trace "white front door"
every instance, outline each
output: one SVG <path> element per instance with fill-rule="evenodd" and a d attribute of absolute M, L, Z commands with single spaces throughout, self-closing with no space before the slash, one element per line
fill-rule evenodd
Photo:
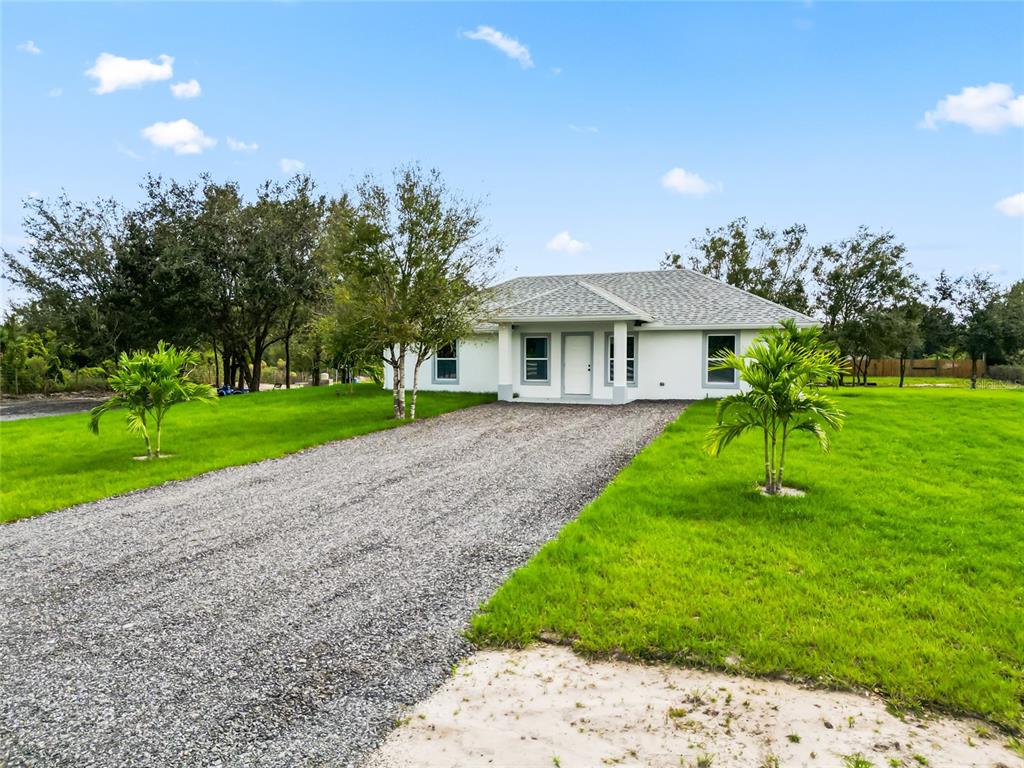
<path fill-rule="evenodd" d="M 563 337 L 563 390 L 565 395 L 590 395 L 592 382 L 592 338 L 590 334 L 568 334 Z"/>

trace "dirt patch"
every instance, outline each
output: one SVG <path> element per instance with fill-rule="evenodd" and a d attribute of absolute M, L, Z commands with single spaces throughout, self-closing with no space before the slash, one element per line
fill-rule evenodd
<path fill-rule="evenodd" d="M 923 765 L 956 768 L 1024 765 L 1024 761 L 980 723 L 971 720 L 899 718 L 889 713 L 881 699 L 854 694 L 806 689 L 795 685 L 670 667 L 586 661 L 568 649 L 544 645 L 521 651 L 486 651 L 472 656 L 437 693 L 411 710 L 369 763 L 372 768 L 433 768 L 480 765 L 497 768 L 627 766 L 696 766 L 748 768 L 759 766 Z M 867 763 L 856 763 L 851 756 L 860 754 Z"/>

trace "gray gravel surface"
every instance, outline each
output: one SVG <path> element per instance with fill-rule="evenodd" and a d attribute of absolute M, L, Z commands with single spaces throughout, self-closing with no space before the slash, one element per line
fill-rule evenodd
<path fill-rule="evenodd" d="M 72 413 L 86 412 L 103 401 L 104 397 L 56 397 L 52 398 L 40 398 L 12 400 L 0 400 L 0 421 L 8 421 L 46 416 L 62 415 Z"/>
<path fill-rule="evenodd" d="M 319 447 L 289 457 L 225 470 L 0 527 L 0 765 L 355 765 L 384 737 L 404 707 L 429 694 L 469 649 L 462 633 L 470 616 L 504 579 L 581 510 L 640 448 L 681 411 L 681 403 L 659 402 L 613 407 L 491 403 L 412 425 Z"/>

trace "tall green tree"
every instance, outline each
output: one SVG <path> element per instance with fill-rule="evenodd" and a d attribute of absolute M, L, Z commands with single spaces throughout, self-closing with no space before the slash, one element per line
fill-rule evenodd
<path fill-rule="evenodd" d="M 682 268 L 685 264 L 694 270 L 801 312 L 809 311 L 812 272 L 816 259 L 816 250 L 808 243 L 806 226 L 797 223 L 778 231 L 762 226 L 751 229 L 744 216 L 716 229 L 707 229 L 703 236 L 691 240 L 692 252 L 687 258 L 677 252 L 667 252 L 662 262 L 662 268 Z"/>
<path fill-rule="evenodd" d="M 387 187 L 369 176 L 357 186 L 355 208 L 335 211 L 329 237 L 345 292 L 338 311 L 339 321 L 349 335 L 363 339 L 367 347 L 383 351 L 383 360 L 392 370 L 394 412 L 395 418 L 406 418 L 406 357 L 411 353 L 415 359 L 412 377 L 413 393 L 410 414 L 414 419 L 419 367 L 440 346 L 469 333 L 477 317 L 482 290 L 489 280 L 501 246 L 487 238 L 479 202 L 464 198 L 447 187 L 437 170 L 425 171 L 414 165 L 396 169 L 393 184 Z"/>
<path fill-rule="evenodd" d="M 31 197 L 24 201 L 25 213 L 22 221 L 27 243 L 16 252 L 3 251 L 4 278 L 27 293 L 29 298 L 17 310 L 29 332 L 43 333 L 49 328 L 73 351 L 71 359 L 63 361 L 71 367 L 89 365 L 114 356 L 120 347 L 122 335 L 121 317 L 111 299 L 117 253 L 125 235 L 125 210 L 113 199 L 101 199 L 91 202 L 76 202 L 62 192 L 54 201 Z"/>
<path fill-rule="evenodd" d="M 869 360 L 884 353 L 889 344 L 884 335 L 887 314 L 899 307 L 905 307 L 918 296 L 922 286 L 905 257 L 906 249 L 890 232 L 875 233 L 862 226 L 853 237 L 820 247 L 820 260 L 815 264 L 813 272 L 818 288 L 814 307 L 823 319 L 823 327 L 828 337 L 836 341 L 851 360 L 854 380 L 866 384 Z"/>

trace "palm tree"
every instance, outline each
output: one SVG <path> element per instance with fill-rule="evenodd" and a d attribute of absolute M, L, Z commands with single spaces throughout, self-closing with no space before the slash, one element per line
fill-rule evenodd
<path fill-rule="evenodd" d="M 216 393 L 210 385 L 193 382 L 189 376 L 200 361 L 200 354 L 188 348 L 180 350 L 161 341 L 154 352 L 135 351 L 130 354 L 122 353 L 119 359 L 117 371 L 107 379 L 115 395 L 90 411 L 90 429 L 98 435 L 100 418 L 109 411 L 123 408 L 128 411 L 127 424 L 129 431 L 141 433 L 145 441 L 147 458 L 160 457 L 163 422 L 169 409 L 176 404 L 193 400 L 209 401 L 216 398 Z M 154 453 L 149 426 L 151 417 L 156 430 L 156 444 Z"/>
<path fill-rule="evenodd" d="M 842 371 L 840 352 L 822 340 L 819 329 L 800 329 L 790 321 L 768 331 L 758 338 L 742 356 L 730 351 L 713 359 L 712 369 L 736 369 L 744 391 L 720 399 L 716 412 L 716 423 L 706 436 L 706 449 L 713 455 L 717 455 L 736 438 L 749 431 L 762 431 L 765 474 L 764 487 L 767 494 L 776 495 L 782 490 L 786 450 L 789 437 L 793 432 L 807 432 L 814 435 L 823 450 L 828 451 L 830 446 L 826 428 L 841 429 L 844 415 L 829 398 L 817 391 L 818 382 L 835 382 Z"/>

